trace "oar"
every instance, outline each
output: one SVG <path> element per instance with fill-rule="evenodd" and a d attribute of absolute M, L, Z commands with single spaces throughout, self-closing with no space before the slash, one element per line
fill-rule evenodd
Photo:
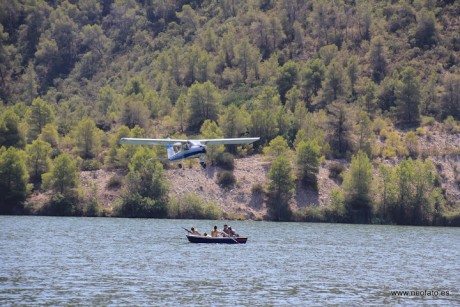
<path fill-rule="evenodd" d="M 181 227 L 189 233 L 193 233 L 191 231 L 183 227 Z"/>
<path fill-rule="evenodd" d="M 229 237 L 233 239 L 231 240 L 233 240 L 238 244 L 240 243 L 234 238 L 236 237 L 231 236 L 233 237 Z"/>

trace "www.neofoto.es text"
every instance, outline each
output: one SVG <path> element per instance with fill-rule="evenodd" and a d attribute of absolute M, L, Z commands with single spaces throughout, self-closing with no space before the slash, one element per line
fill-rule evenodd
<path fill-rule="evenodd" d="M 444 296 L 448 296 L 450 295 L 450 291 L 446 290 L 401 290 L 403 291 L 393 290 L 395 291 L 391 291 L 391 295 L 394 296 L 429 296 L 433 297 Z"/>

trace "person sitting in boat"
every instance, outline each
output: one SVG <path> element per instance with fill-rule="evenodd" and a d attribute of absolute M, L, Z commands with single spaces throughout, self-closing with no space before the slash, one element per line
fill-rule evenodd
<path fill-rule="evenodd" d="M 229 229 L 227 224 L 225 224 L 222 232 L 223 237 L 228 237 L 229 235 Z"/>
<path fill-rule="evenodd" d="M 239 237 L 239 236 L 234 229 L 231 228 L 233 227 L 228 227 L 229 233 L 228 231 L 228 236 L 233 237 Z"/>
<path fill-rule="evenodd" d="M 208 235 L 205 231 L 203 235 L 204 237 L 208 237 Z"/>
<path fill-rule="evenodd" d="M 211 232 L 211 236 L 214 237 L 218 237 L 218 233 L 217 226 L 214 226 L 213 230 Z"/>
<path fill-rule="evenodd" d="M 191 227 L 191 229 L 190 234 L 193 235 L 199 235 L 197 236 L 202 235 L 193 227 Z"/>

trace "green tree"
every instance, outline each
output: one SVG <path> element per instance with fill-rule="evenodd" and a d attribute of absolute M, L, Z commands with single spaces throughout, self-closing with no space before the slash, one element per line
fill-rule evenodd
<path fill-rule="evenodd" d="M 205 120 L 202 126 L 201 125 L 200 131 L 202 138 L 207 139 L 215 139 L 222 138 L 223 134 L 221 129 L 217 124 L 216 122 L 209 120 Z M 224 147 L 225 146 L 222 145 L 218 146 L 211 146 L 207 147 L 207 152 L 206 154 L 209 160 L 214 164 L 217 156 L 218 155 L 224 151 Z"/>
<path fill-rule="evenodd" d="M 390 110 L 396 106 L 396 99 L 397 101 L 396 92 L 396 88 L 398 81 L 390 77 L 385 77 L 385 79 L 381 82 L 379 92 L 378 90 L 377 97 L 377 102 L 380 108 L 383 112 L 390 112 Z"/>
<path fill-rule="evenodd" d="M 59 141 L 59 135 L 56 126 L 52 124 L 48 124 L 43 127 L 42 132 L 39 137 L 39 139 L 48 143 L 49 143 L 55 152 L 59 151 L 58 147 Z"/>
<path fill-rule="evenodd" d="M 231 104 L 224 110 L 223 114 L 219 117 L 219 121 L 224 137 L 229 138 L 235 138 L 240 137 L 247 132 L 248 120 L 247 121 L 248 114 L 233 104 Z"/>
<path fill-rule="evenodd" d="M 32 61 L 30 61 L 23 75 L 22 76 L 22 92 L 20 96 L 21 97 L 23 102 L 27 105 L 31 105 L 33 100 L 38 96 L 38 77 L 33 65 Z"/>
<path fill-rule="evenodd" d="M 294 177 L 292 174 L 292 168 L 289 160 L 283 155 L 281 155 L 276 158 L 271 167 L 268 174 L 270 181 L 268 187 L 268 199 L 267 203 L 270 215 L 274 221 L 289 221 L 291 217 L 292 213 L 289 203 L 294 191 Z"/>
<path fill-rule="evenodd" d="M 50 156 L 52 149 L 50 144 L 42 140 L 38 139 L 26 146 L 27 161 L 27 165 L 29 172 L 30 178 L 32 182 L 37 183 L 41 182 L 42 174 L 47 173 L 50 168 L 50 162 L 51 164 Z"/>
<path fill-rule="evenodd" d="M 371 79 L 367 78 L 363 78 L 364 80 L 361 92 L 361 96 L 359 100 L 360 104 L 366 111 L 369 116 L 373 116 L 375 114 L 377 105 L 377 99 L 376 95 L 378 87 L 377 86 Z"/>
<path fill-rule="evenodd" d="M 256 109 L 249 114 L 251 114 L 250 118 L 249 131 L 251 136 L 256 136 L 260 137 L 260 142 L 255 143 L 255 146 L 266 144 L 270 140 L 276 136 L 279 130 L 277 124 L 275 114 L 270 110 L 264 110 Z"/>
<path fill-rule="evenodd" d="M 173 114 L 175 118 L 179 123 L 179 132 L 183 133 L 184 129 L 185 123 L 187 116 L 187 99 L 185 94 L 181 94 L 178 98 L 176 102 Z"/>
<path fill-rule="evenodd" d="M 130 129 L 126 126 L 120 126 L 114 135 L 110 138 L 110 148 L 106 157 L 105 164 L 110 167 L 120 168 L 127 169 L 128 167 L 128 162 L 130 155 L 128 149 L 134 150 L 134 147 L 129 145 L 121 145 L 119 142 L 121 138 L 126 137 L 131 137 Z"/>
<path fill-rule="evenodd" d="M 76 128 L 75 133 L 75 139 L 76 151 L 79 156 L 84 159 L 91 159 L 95 157 L 99 154 L 100 148 L 100 135 L 99 137 L 100 130 L 96 126 L 93 120 L 89 118 L 81 120 Z"/>
<path fill-rule="evenodd" d="M 325 77 L 326 69 L 324 62 L 320 59 L 308 60 L 301 72 L 301 88 L 305 101 L 311 101 L 311 98 L 317 96 L 319 91 L 322 87 L 322 83 Z"/>
<path fill-rule="evenodd" d="M 118 211 L 118 215 L 126 217 L 162 218 L 167 216 L 168 210 L 168 196 L 169 188 L 163 167 L 159 161 L 154 160 L 156 157 L 152 150 L 139 146 L 129 165 L 129 172 L 126 179 L 126 186 L 121 196 L 121 202 Z"/>
<path fill-rule="evenodd" d="M 43 128 L 48 124 L 53 122 L 55 116 L 53 111 L 50 105 L 45 101 L 40 98 L 37 98 L 33 100 L 32 104 L 28 113 L 28 119 L 27 121 L 29 125 L 29 140 L 35 140 L 42 131 Z"/>
<path fill-rule="evenodd" d="M 13 146 L 20 148 L 23 148 L 25 144 L 25 138 L 24 134 L 21 130 L 20 119 L 13 110 L 9 108 L 3 114 L 0 118 L 0 147 L 4 146 L 8 147 Z"/>
<path fill-rule="evenodd" d="M 325 76 L 324 85 L 323 90 L 324 88 L 324 98 L 326 103 L 330 103 L 345 95 L 345 76 L 343 67 L 337 60 L 333 60 L 328 67 Z"/>
<path fill-rule="evenodd" d="M 330 146 L 334 153 L 338 157 L 344 157 L 346 153 L 352 149 L 352 134 L 353 130 L 352 119 L 352 114 L 349 108 L 345 103 L 341 102 L 337 102 L 332 104 L 328 108 L 329 116 L 327 124 L 329 133 L 328 138 Z"/>
<path fill-rule="evenodd" d="M 216 121 L 218 117 L 218 111 L 220 107 L 220 95 L 217 89 L 211 82 L 208 81 L 202 84 L 198 83 L 193 84 L 189 89 L 187 94 L 188 104 L 188 109 L 189 113 L 188 126 L 190 130 L 198 129 L 203 123 L 207 119 L 211 120 Z"/>
<path fill-rule="evenodd" d="M 348 59 L 347 68 L 347 74 L 350 84 L 352 97 L 355 98 L 357 93 L 356 92 L 356 84 L 358 80 L 359 76 L 359 62 L 358 57 L 353 55 Z"/>
<path fill-rule="evenodd" d="M 252 79 L 259 79 L 259 72 L 258 67 L 260 60 L 260 54 L 257 49 L 252 46 L 247 38 L 244 38 L 239 44 L 235 46 L 235 61 L 237 66 L 240 70 L 243 77 L 243 81 L 247 83 L 250 79 L 252 74 Z"/>
<path fill-rule="evenodd" d="M 299 69 L 298 64 L 292 61 L 289 61 L 282 66 L 279 70 L 277 81 L 278 90 L 282 104 L 286 104 L 286 95 L 289 90 L 296 84 L 298 77 L 298 73 Z"/>
<path fill-rule="evenodd" d="M 309 141 L 305 142 L 303 141 L 299 144 L 298 144 L 296 149 L 297 153 L 297 159 L 296 163 L 297 169 L 297 178 L 307 185 L 311 185 L 316 190 L 318 186 L 317 181 L 317 176 L 319 171 L 320 159 L 320 148 L 318 144 L 314 141 Z"/>
<path fill-rule="evenodd" d="M 145 103 L 137 96 L 131 96 L 126 99 L 125 107 L 121 119 L 122 123 L 129 127 L 129 128 L 133 128 L 137 125 L 141 127 L 145 127 L 147 125 L 148 119 L 150 112 Z"/>
<path fill-rule="evenodd" d="M 460 75 L 456 74 L 449 74 L 444 78 L 443 82 L 443 86 L 444 90 L 442 95 L 442 99 L 444 108 L 445 116 L 451 115 L 458 120 L 460 120 Z"/>
<path fill-rule="evenodd" d="M 370 49 L 368 55 L 368 59 L 370 64 L 370 68 L 372 72 L 372 77 L 373 81 L 379 84 L 386 76 L 387 66 L 386 49 L 385 45 L 384 40 L 381 36 L 375 36 L 371 41 Z"/>
<path fill-rule="evenodd" d="M 177 15 L 177 16 L 180 20 L 183 26 L 184 32 L 188 35 L 192 34 L 196 31 L 198 30 L 199 24 L 199 17 L 195 11 L 190 5 L 187 4 L 182 7 L 182 11 L 175 14 Z"/>
<path fill-rule="evenodd" d="M 399 224 L 408 224 L 410 219 L 407 209 L 411 207 L 414 197 L 415 193 L 414 188 L 412 183 L 415 176 L 415 167 L 414 163 L 412 159 L 404 160 L 397 166 L 395 173 L 396 182 L 398 194 L 396 205 L 391 213 L 394 221 Z"/>
<path fill-rule="evenodd" d="M 0 149 L 0 214 L 14 214 L 21 213 L 23 209 L 23 203 L 26 199 L 28 188 L 27 184 L 28 180 L 28 173 L 23 152 L 13 147 L 6 149 L 2 146 Z"/>
<path fill-rule="evenodd" d="M 429 160 L 423 161 L 420 159 L 415 160 L 409 159 L 402 161 L 395 169 L 395 183 L 397 191 L 397 196 L 396 203 L 390 212 L 393 221 L 399 224 L 424 225 L 430 225 L 433 221 L 437 211 L 441 208 L 443 200 L 439 189 L 435 185 L 437 175 L 433 163 Z"/>
<path fill-rule="evenodd" d="M 0 99 L 4 99 L 8 97 L 9 93 L 8 92 L 6 80 L 7 75 L 10 68 L 10 63 L 9 59 L 11 55 L 9 54 L 11 53 L 7 45 L 8 40 L 9 36 L 8 33 L 4 32 L 4 28 L 3 24 L 0 24 L 0 86 Z"/>
<path fill-rule="evenodd" d="M 281 136 L 277 136 L 272 140 L 270 141 L 269 146 L 265 147 L 263 151 L 266 155 L 270 156 L 272 160 L 276 159 L 277 157 L 281 155 L 285 155 L 289 153 L 289 147 L 287 141 Z"/>
<path fill-rule="evenodd" d="M 360 111 L 358 115 L 358 122 L 356 126 L 355 132 L 357 141 L 356 146 L 356 150 L 365 152 L 370 158 L 372 151 L 372 143 L 375 137 L 372 130 L 372 123 L 368 116 L 364 111 Z"/>
<path fill-rule="evenodd" d="M 380 201 L 379 204 L 379 214 L 384 221 L 389 221 L 390 217 L 391 207 L 394 207 L 396 204 L 397 194 L 395 173 L 392 167 L 384 164 L 380 164 L 379 169 L 379 175 L 377 179 L 377 187 Z"/>
<path fill-rule="evenodd" d="M 62 153 L 54 160 L 52 164 L 51 171 L 42 175 L 43 188 L 47 189 L 51 189 L 56 192 L 66 197 L 70 197 L 74 196 L 75 188 L 77 188 L 79 183 L 78 176 L 76 161 L 72 159 L 68 154 Z"/>
<path fill-rule="evenodd" d="M 320 58 L 323 60 L 325 65 L 328 66 L 333 60 L 337 56 L 338 52 L 338 47 L 334 44 L 330 44 L 332 45 L 327 45 L 320 48 L 319 53 Z"/>
<path fill-rule="evenodd" d="M 420 79 L 415 69 L 411 67 L 406 67 L 401 74 L 401 78 L 396 85 L 396 112 L 399 119 L 401 123 L 412 125 L 418 123 L 420 118 L 420 112 L 419 107 L 421 99 L 421 88 Z"/>
<path fill-rule="evenodd" d="M 417 14 L 417 28 L 415 34 L 416 47 L 417 46 L 421 48 L 426 49 L 431 48 L 437 44 L 438 40 L 438 26 L 436 21 L 436 17 L 434 12 L 426 8 L 422 8 Z"/>
<path fill-rule="evenodd" d="M 343 187 L 345 194 L 346 205 L 350 215 L 354 221 L 369 222 L 372 215 L 373 205 L 371 194 L 371 188 L 373 169 L 372 163 L 364 152 L 358 152 L 352 159 L 349 171 L 346 172 L 344 176 Z"/>

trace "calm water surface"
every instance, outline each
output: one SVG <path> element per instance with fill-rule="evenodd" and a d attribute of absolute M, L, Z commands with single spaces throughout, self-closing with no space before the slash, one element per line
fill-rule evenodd
<path fill-rule="evenodd" d="M 0 216 L 0 305 L 119 305 L 142 306 L 160 305 L 177 306 L 181 305 L 212 306 L 268 306 L 381 305 L 460 305 L 460 228 L 438 228 L 298 223 L 277 223 L 245 221 L 228 223 L 249 238 L 247 245 L 190 244 L 186 239 L 183 227 L 195 226 L 201 231 L 210 231 L 216 222 L 221 229 L 223 221 L 160 220 L 146 219 L 31 217 L 18 217 Z M 448 296 L 413 295 L 409 296 L 392 296 L 391 291 L 450 291 Z"/>

